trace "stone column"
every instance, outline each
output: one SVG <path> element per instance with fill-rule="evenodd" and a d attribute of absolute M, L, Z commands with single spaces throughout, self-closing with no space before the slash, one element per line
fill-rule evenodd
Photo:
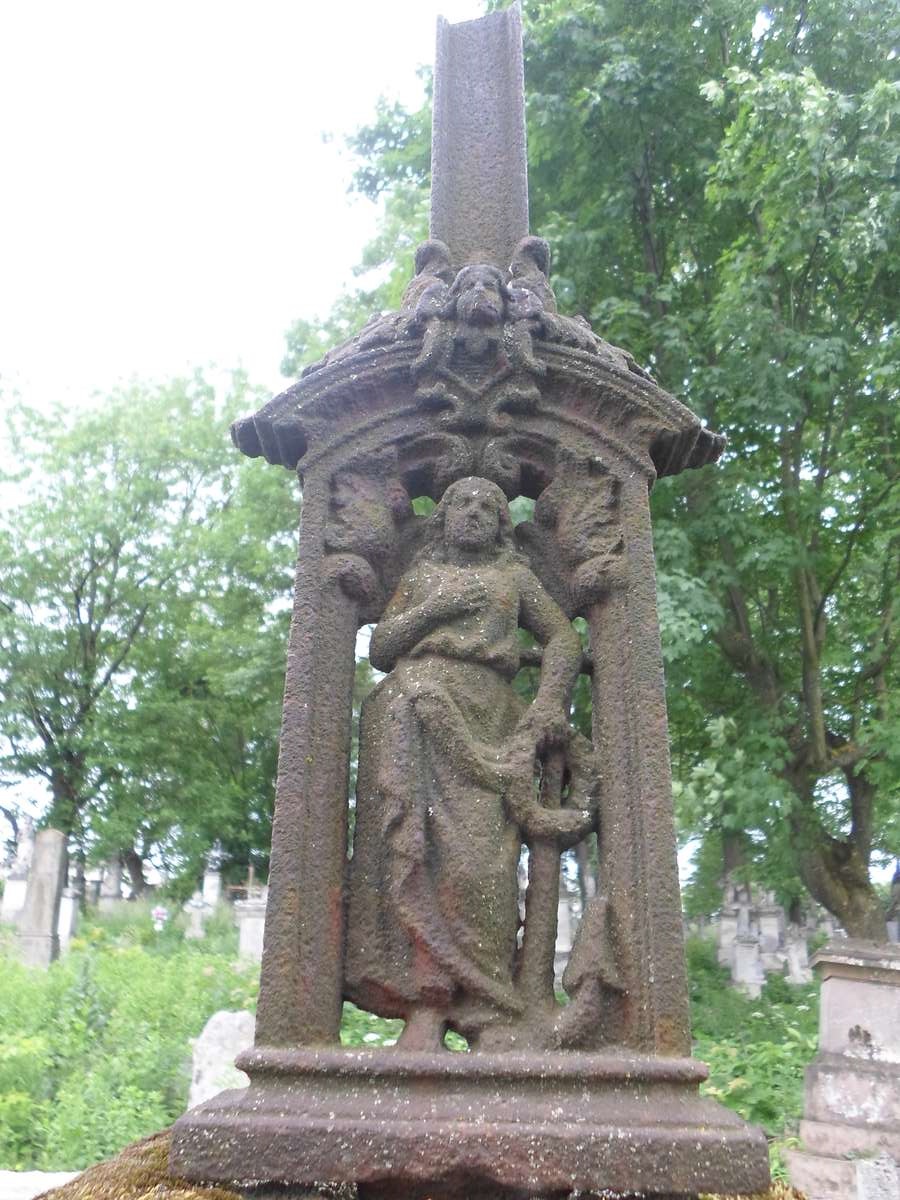
<path fill-rule="evenodd" d="M 240 958 L 259 963 L 262 959 L 264 930 L 267 902 L 262 895 L 235 902 L 234 911 L 239 933 L 238 953 Z"/>
<path fill-rule="evenodd" d="M 860 1175 L 860 1164 L 880 1154 L 900 1161 L 900 947 L 842 939 L 822 949 L 811 960 L 822 981 L 818 1054 L 806 1073 L 805 1115 L 799 1129 L 805 1150 L 789 1153 L 789 1167 L 792 1183 L 814 1200 L 842 1200 L 881 1193 L 861 1190 L 867 1185 L 865 1170 Z"/>
<path fill-rule="evenodd" d="M 24 907 L 19 922 L 19 947 L 22 960 L 27 966 L 46 967 L 59 956 L 58 926 L 61 896 L 66 877 L 67 854 L 66 835 L 55 829 L 44 829 L 37 833 Z"/>

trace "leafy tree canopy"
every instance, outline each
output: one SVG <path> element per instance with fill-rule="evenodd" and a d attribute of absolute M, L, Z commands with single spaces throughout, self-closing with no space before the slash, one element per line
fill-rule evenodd
<path fill-rule="evenodd" d="M 720 467 L 660 482 L 654 493 L 660 595 L 679 808 L 684 836 L 711 839 L 793 899 L 803 885 L 855 934 L 884 937 L 883 909 L 868 876 L 873 860 L 900 853 L 896 585 L 900 560 L 897 445 L 898 93 L 895 51 L 900 25 L 898 0 L 843 0 L 764 6 L 744 0 L 525 0 L 526 64 L 532 228 L 550 239 L 555 252 L 554 285 L 563 309 L 585 314 L 603 336 L 628 347 L 669 388 L 730 439 Z M 428 104 L 416 114 L 383 105 L 355 143 L 363 159 L 356 185 L 369 196 L 387 195 L 385 228 L 366 265 L 395 264 L 385 286 L 361 300 L 383 307 L 397 298 L 426 204 Z M 339 315 L 368 316 L 347 301 Z M 293 346 L 311 352 L 308 328 Z"/>

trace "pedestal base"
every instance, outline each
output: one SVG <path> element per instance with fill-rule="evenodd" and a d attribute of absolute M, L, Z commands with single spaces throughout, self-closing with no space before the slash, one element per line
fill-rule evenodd
<path fill-rule="evenodd" d="M 770 1179 L 764 1134 L 696 1093 L 707 1069 L 693 1060 L 575 1053 L 437 1054 L 348 1049 L 290 1051 L 256 1048 L 237 1059 L 252 1080 L 248 1089 L 226 1092 L 182 1117 L 172 1131 L 171 1170 L 184 1178 L 251 1186 L 262 1184 L 359 1183 L 361 1197 L 415 1200 L 426 1192 L 430 1196 L 564 1196 L 576 1190 L 692 1196 L 699 1192 L 750 1193 L 766 1189 Z"/>

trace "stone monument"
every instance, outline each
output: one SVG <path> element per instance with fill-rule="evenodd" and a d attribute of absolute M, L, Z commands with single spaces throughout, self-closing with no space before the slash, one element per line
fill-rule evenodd
<path fill-rule="evenodd" d="M 34 821 L 26 815 L 21 817 L 15 857 L 5 882 L 0 913 L 0 921 L 14 925 L 18 920 L 25 903 L 28 877 L 34 851 L 35 838 Z"/>
<path fill-rule="evenodd" d="M 900 1160 L 900 950 L 895 946 L 845 939 L 824 947 L 813 956 L 812 964 L 822 979 L 818 1054 L 807 1069 L 804 1117 L 799 1126 L 803 1149 L 788 1152 L 788 1165 L 792 1183 L 814 1200 L 843 1200 L 847 1197 L 888 1196 L 900 1200 L 900 1193 L 873 1191 L 880 1174 L 897 1180 L 896 1165 Z M 880 1156 L 889 1161 L 882 1171 L 869 1170 L 866 1159 Z"/>
<path fill-rule="evenodd" d="M 67 875 L 67 840 L 65 834 L 56 829 L 42 829 L 35 837 L 33 856 L 29 872 L 25 903 L 18 922 L 18 936 L 20 955 L 24 963 L 29 966 L 46 967 L 58 957 L 60 947 L 58 930 L 61 898 Z"/>
<path fill-rule="evenodd" d="M 462 25 L 439 24 L 434 110 L 431 238 L 420 247 L 400 312 L 380 315 L 232 433 L 239 449 L 302 474 L 303 511 L 284 705 L 263 959 L 254 1048 L 237 1058 L 250 1087 L 224 1093 L 182 1117 L 172 1134 L 171 1169 L 188 1178 L 297 1190 L 316 1180 L 356 1184 L 360 1199 L 561 1197 L 577 1189 L 663 1196 L 760 1191 L 769 1181 L 764 1135 L 697 1093 L 707 1070 L 692 1059 L 648 495 L 655 478 L 714 462 L 724 444 L 621 351 L 558 310 L 548 278 L 549 246 L 528 231 L 520 17 L 516 7 Z M 553 984 L 561 852 L 597 834 L 601 885 L 586 905 L 562 982 L 570 1003 L 558 1004 Z M 355 641 L 359 627 L 375 623 L 369 658 L 385 675 L 363 705 L 352 856 L 348 856 L 348 784 Z M 343 1000 L 406 1023 L 396 1048 L 341 1048 L 339 1033 Z M 567 715 L 578 674 L 592 678 L 592 740 L 574 732 Z M 539 687 L 528 705 L 511 684 L 523 663 L 539 666 Z M 520 496 L 533 500 L 533 518 L 514 526 L 507 501 Z M 524 919 L 519 915 L 517 872 L 524 846 L 529 850 Z M 468 1054 L 445 1048 L 448 1029 L 468 1039 Z M 434 501 L 430 516 L 414 515 L 413 499 Z M 572 624 L 577 616 L 590 630 L 587 649 Z"/>

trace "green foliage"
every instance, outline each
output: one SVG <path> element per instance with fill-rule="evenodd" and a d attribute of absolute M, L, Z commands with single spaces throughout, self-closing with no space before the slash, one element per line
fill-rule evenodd
<path fill-rule="evenodd" d="M 164 939 L 155 946 L 142 944 L 144 917 L 140 913 L 132 923 L 96 922 L 74 943 L 71 952 L 45 972 L 27 970 L 11 958 L 3 959 L 0 982 L 0 1165 L 4 1169 L 77 1169 L 111 1155 L 124 1145 L 171 1122 L 184 1110 L 189 1082 L 190 1038 L 197 1035 L 214 1010 L 253 1007 L 257 973 L 237 966 L 232 956 L 177 939 Z"/>
<path fill-rule="evenodd" d="M 900 16 L 897 0 L 826 0 L 822 4 L 766 7 L 740 0 L 698 7 L 661 0 L 525 0 L 526 74 L 532 228 L 552 241 L 555 291 L 563 309 L 585 314 L 603 336 L 624 345 L 730 442 L 719 468 L 659 482 L 654 492 L 659 598 L 682 832 L 712 847 L 735 831 L 747 831 L 747 852 L 758 874 L 789 899 L 804 885 L 856 933 L 883 937 L 883 909 L 868 877 L 870 863 L 898 853 L 900 777 L 895 595 L 900 566 L 896 306 L 900 222 L 895 45 Z M 399 198 L 427 183 L 422 114 L 383 108 L 357 141 L 360 190 Z M 376 257 L 400 263 L 408 248 L 388 221 Z"/>
<path fill-rule="evenodd" d="M 72 416 L 61 412 L 48 416 L 14 405 L 7 415 L 20 468 L 16 503 L 6 506 L 0 533 L 0 771 L 43 784 L 50 797 L 48 820 L 96 858 L 125 853 L 139 862 L 150 853 L 191 875 L 216 837 L 242 866 L 256 851 L 263 866 L 269 839 L 289 592 L 293 567 L 297 501 L 290 477 L 241 459 L 227 441 L 228 419 L 260 402 L 239 374 L 223 399 L 200 376 L 158 388 L 133 386 L 106 399 L 102 408 Z"/>
<path fill-rule="evenodd" d="M 770 977 L 757 1001 L 729 986 L 729 973 L 717 965 L 715 945 L 710 939 L 689 939 L 686 946 L 695 1055 L 710 1066 L 710 1077 L 701 1090 L 754 1123 L 761 1125 L 769 1136 L 779 1138 L 793 1131 L 802 1114 L 804 1072 L 816 1051 L 818 1019 L 818 993 L 816 985 L 793 987 L 779 977 Z"/>

